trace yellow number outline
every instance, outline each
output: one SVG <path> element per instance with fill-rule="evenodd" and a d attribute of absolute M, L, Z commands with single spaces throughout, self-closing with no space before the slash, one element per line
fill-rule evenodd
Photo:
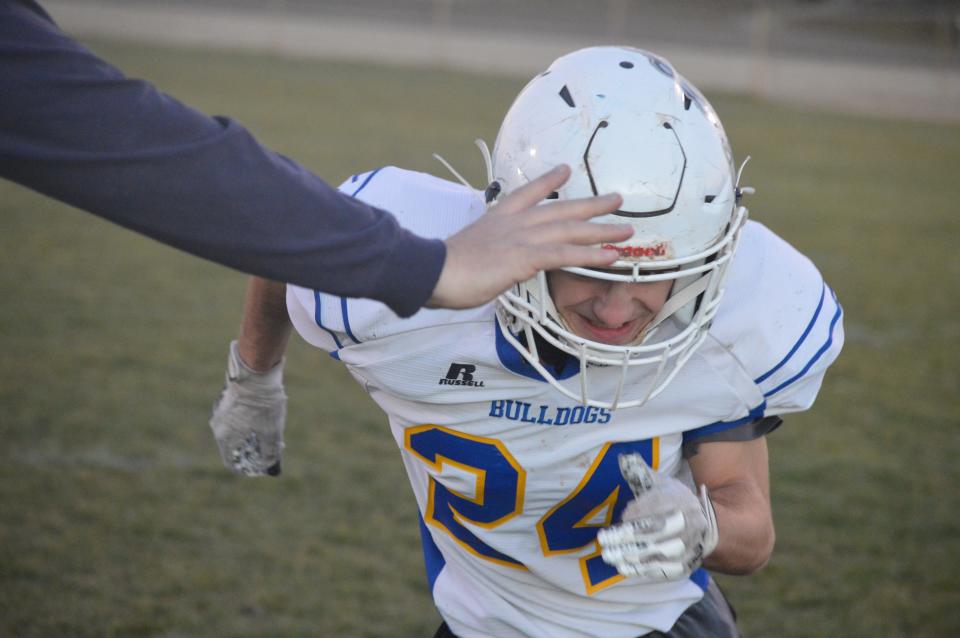
<path fill-rule="evenodd" d="M 594 550 L 578 559 L 587 595 L 591 595 L 616 583 L 622 581 L 625 577 L 618 574 L 595 584 L 590 580 L 587 562 L 601 554 L 599 543 L 596 539 L 579 547 L 560 550 L 550 550 L 546 535 L 545 522 L 558 510 L 577 496 L 590 481 L 611 447 L 617 442 L 607 442 L 601 449 L 577 486 L 566 498 L 559 502 L 540 518 L 536 526 L 542 552 L 546 556 L 575 553 L 592 546 Z M 614 505 L 619 497 L 620 485 L 617 485 L 607 498 L 580 519 L 573 527 L 578 528 L 594 527 L 598 529 L 608 527 L 612 524 Z M 651 442 L 652 469 L 658 470 L 660 462 L 660 437 L 652 437 Z M 604 507 L 607 511 L 603 523 L 589 523 Z"/>
<path fill-rule="evenodd" d="M 438 475 L 442 473 L 444 465 L 451 465 L 476 477 L 474 497 L 441 485 L 445 490 L 458 497 L 482 507 L 485 501 L 485 487 L 487 470 L 468 465 L 437 452 L 433 461 L 413 449 L 412 438 L 422 432 L 437 430 L 457 438 L 495 446 L 506 462 L 518 473 L 514 510 L 489 523 L 474 520 L 459 512 L 452 504 L 448 505 L 454 520 L 461 524 L 468 523 L 486 529 L 492 529 L 521 514 L 525 503 L 526 472 L 500 440 L 467 434 L 437 424 L 425 424 L 405 429 L 404 449 L 424 463 Z M 545 522 L 557 511 L 577 496 L 591 480 L 612 445 L 620 442 L 607 442 L 600 450 L 575 489 L 543 515 L 536 525 L 541 550 L 546 557 L 580 552 L 592 548 L 590 552 L 579 558 L 579 566 L 587 595 L 592 595 L 626 578 L 617 574 L 597 583 L 591 582 L 587 563 L 601 554 L 599 542 L 595 539 L 579 547 L 559 550 L 550 549 L 546 536 Z M 437 479 L 429 476 L 428 502 L 424 518 L 426 523 L 442 530 L 455 542 L 472 555 L 487 561 L 515 569 L 528 570 L 525 565 L 484 555 L 462 540 L 440 520 L 435 517 Z M 605 499 L 574 524 L 574 528 L 604 528 L 613 524 L 614 506 L 618 499 L 621 485 L 617 485 Z M 660 437 L 652 437 L 651 442 L 652 469 L 657 470 L 660 464 Z M 604 508 L 606 513 L 601 523 L 590 523 Z"/>
<path fill-rule="evenodd" d="M 517 486 L 513 511 L 489 523 L 476 521 L 462 514 L 451 503 L 449 507 L 455 520 L 462 524 L 466 522 L 487 529 L 492 529 L 519 515 L 523 511 L 526 480 L 526 472 L 500 440 L 462 433 L 437 424 L 427 424 L 405 429 L 404 448 L 423 462 L 437 474 L 441 474 L 445 464 L 449 464 L 476 476 L 475 497 L 471 497 L 446 487 L 442 487 L 453 494 L 479 506 L 484 506 L 486 470 L 467 465 L 439 453 L 435 453 L 436 461 L 432 461 L 415 450 L 412 445 L 412 437 L 422 432 L 433 430 L 438 430 L 455 437 L 494 446 L 511 467 L 517 472 Z M 464 542 L 440 520 L 435 517 L 435 495 L 438 481 L 431 475 L 429 479 L 428 502 L 425 514 L 425 522 L 446 532 L 449 537 L 470 553 L 482 559 L 512 568 L 527 570 L 526 566 L 520 563 L 512 563 L 482 554 Z"/>

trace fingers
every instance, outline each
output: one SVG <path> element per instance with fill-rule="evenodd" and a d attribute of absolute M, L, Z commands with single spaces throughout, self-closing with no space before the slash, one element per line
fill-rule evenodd
<path fill-rule="evenodd" d="M 252 432 L 244 438 L 230 451 L 229 462 L 229 466 L 235 473 L 247 476 L 259 476 L 263 474 L 263 464 L 262 453 L 259 438 L 255 432 Z"/>
<path fill-rule="evenodd" d="M 530 207 L 540 202 L 566 182 L 570 175 L 571 171 L 567 165 L 559 165 L 550 171 L 515 190 L 505 197 L 492 208 L 491 212 L 496 211 L 503 214 L 510 214 Z"/>
<path fill-rule="evenodd" d="M 612 565 L 617 565 L 623 563 L 630 563 L 635 564 L 660 559 L 674 560 L 681 561 L 685 555 L 686 547 L 681 539 L 673 539 L 661 543 L 653 544 L 641 542 L 606 547 L 602 547 L 601 554 L 604 561 Z"/>
<path fill-rule="evenodd" d="M 531 205 L 523 215 L 525 221 L 532 225 L 549 222 L 578 220 L 584 221 L 600 215 L 606 214 L 616 211 L 622 203 L 622 197 L 618 194 L 613 193 L 595 197 L 554 201 L 535 206 Z"/>
<path fill-rule="evenodd" d="M 662 582 L 679 580 L 686 577 L 687 572 L 681 563 L 669 561 L 651 561 L 637 564 L 623 563 L 615 566 L 621 575 L 626 576 L 638 577 L 642 580 L 649 582 Z"/>
<path fill-rule="evenodd" d="M 530 261 L 532 273 L 541 270 L 545 271 L 565 267 L 604 267 L 613 264 L 619 257 L 617 251 L 597 247 L 579 246 L 559 246 L 552 249 L 542 251 L 531 256 Z"/>
<path fill-rule="evenodd" d="M 665 518 L 660 516 L 639 519 L 633 520 L 600 530 L 597 537 L 602 546 L 613 546 L 631 543 L 655 543 L 678 536 L 685 529 L 685 521 L 682 511 L 678 509 Z"/>
<path fill-rule="evenodd" d="M 535 270 L 549 270 L 564 267 L 602 267 L 610 265 L 620 257 L 615 249 L 602 248 L 603 244 L 620 242 L 629 238 L 633 230 L 627 225 L 613 225 L 574 221 L 565 221 L 545 224 L 532 230 L 525 231 L 530 245 L 539 246 L 538 250 L 530 253 L 530 262 Z"/>
<path fill-rule="evenodd" d="M 573 220 L 554 220 L 534 226 L 526 227 L 521 231 L 530 236 L 529 242 L 533 244 L 548 245 L 552 244 L 561 245 L 569 244 L 597 246 L 606 243 L 614 243 L 623 241 L 631 236 L 632 230 L 631 226 L 620 224 L 610 224 Z"/>
<path fill-rule="evenodd" d="M 633 228 L 628 224 L 611 224 L 588 221 L 597 216 L 607 214 L 619 206 L 621 199 L 617 194 L 603 197 L 563 201 L 525 209 L 524 214 L 506 219 L 500 218 L 499 224 L 508 224 L 512 231 L 523 235 L 531 244 L 565 246 L 579 245 L 595 247 L 605 243 L 617 243 L 629 239 L 633 233 Z"/>
<path fill-rule="evenodd" d="M 631 521 L 598 531 L 597 539 L 600 545 L 602 560 L 615 567 L 620 574 L 626 576 L 637 576 L 647 580 L 661 581 L 682 578 L 686 573 L 688 547 L 680 535 L 685 527 L 684 516 L 678 509 L 666 517 L 653 517 Z"/>
<path fill-rule="evenodd" d="M 622 242 L 632 235 L 632 227 L 625 224 L 603 224 L 586 221 L 616 209 L 622 201 L 618 195 L 541 204 L 546 197 L 564 183 L 571 173 L 569 167 L 561 166 L 509 194 L 472 224 L 446 239 L 447 258 L 428 305 L 432 307 L 465 308 L 486 303 L 518 281 L 529 279 L 538 271 L 567 267 L 607 267 L 619 258 L 616 251 L 600 248 L 602 244 Z"/>
<path fill-rule="evenodd" d="M 631 489 L 636 496 L 648 491 L 654 487 L 658 481 L 656 473 L 648 466 L 646 462 L 640 454 L 632 453 L 634 454 L 623 454 L 618 457 L 621 473 Z"/>
<path fill-rule="evenodd" d="M 625 576 L 637 576 L 650 580 L 673 580 L 684 576 L 688 550 L 683 540 L 678 537 L 655 540 L 642 536 L 634 536 L 628 526 L 617 526 L 600 531 L 597 538 L 600 543 L 602 559 L 608 564 L 616 568 L 619 573 Z M 612 542 L 610 538 L 615 538 L 619 542 Z"/>
<path fill-rule="evenodd" d="M 512 192 L 490 209 L 487 214 L 500 215 L 511 215 L 524 210 L 523 218 L 530 224 L 537 224 L 545 222 L 572 220 L 585 220 L 617 210 L 622 203 L 622 197 L 615 193 L 606 194 L 602 196 L 543 203 L 547 197 L 566 182 L 570 174 L 569 166 L 561 165 Z"/>

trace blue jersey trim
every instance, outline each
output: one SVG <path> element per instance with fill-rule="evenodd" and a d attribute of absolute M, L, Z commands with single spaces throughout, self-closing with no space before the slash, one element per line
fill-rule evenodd
<path fill-rule="evenodd" d="M 710 575 L 704 568 L 699 568 L 693 572 L 689 578 L 693 582 L 705 592 L 708 589 L 710 581 Z"/>
<path fill-rule="evenodd" d="M 429 588 L 432 593 L 437 578 L 445 565 L 445 560 L 424 522 L 422 515 L 418 515 L 418 519 L 425 564 L 426 574 Z"/>
<path fill-rule="evenodd" d="M 494 317 L 496 346 L 497 355 L 502 365 L 510 371 L 537 381 L 546 382 L 539 372 L 524 358 L 516 348 L 507 341 L 503 334 L 499 321 Z M 573 357 L 567 354 L 561 369 L 557 370 L 555 366 L 542 362 L 541 363 L 556 380 L 563 380 L 575 376 L 579 371 L 580 367 L 579 362 Z"/>
<path fill-rule="evenodd" d="M 826 286 L 824 282 L 821 292 L 821 296 L 819 302 L 813 315 L 801 336 L 784 358 L 769 371 L 754 380 L 755 384 L 760 384 L 780 369 L 796 352 L 810 333 L 818 318 L 822 308 L 825 296 Z"/>
<path fill-rule="evenodd" d="M 371 172 L 361 184 L 351 195 L 352 197 L 356 197 L 370 182 L 382 169 L 382 167 Z"/>
<path fill-rule="evenodd" d="M 324 325 L 322 321 L 322 294 L 318 291 L 314 291 L 315 305 L 315 321 L 318 326 L 329 334 L 333 339 L 338 349 L 342 349 L 342 345 L 335 333 Z"/>
<path fill-rule="evenodd" d="M 785 381 L 775 388 L 764 394 L 766 398 L 782 390 L 804 376 L 814 364 L 832 345 L 835 328 L 843 313 L 835 293 L 831 290 L 832 297 L 837 307 L 836 311 L 830 322 L 829 333 L 827 340 L 800 371 L 795 375 Z"/>
<path fill-rule="evenodd" d="M 341 309 L 345 330 L 348 336 L 357 344 L 362 343 L 355 336 L 352 332 L 349 321 L 348 315 L 347 298 L 341 296 Z"/>
<path fill-rule="evenodd" d="M 720 421 L 687 431 L 683 433 L 683 440 L 684 442 L 726 430 L 759 420 L 763 417 L 768 403 L 764 400 L 761 404 L 751 409 L 747 416 L 741 418 L 733 421 Z"/>

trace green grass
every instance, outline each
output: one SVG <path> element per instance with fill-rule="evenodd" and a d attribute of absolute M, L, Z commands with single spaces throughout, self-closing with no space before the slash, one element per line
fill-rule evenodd
<path fill-rule="evenodd" d="M 291 349 L 287 380 L 291 400 L 284 474 L 280 480 L 238 480 L 222 469 L 205 421 L 223 374 L 226 346 L 238 323 L 244 276 L 176 252 L 4 182 L 0 184 L 0 483 L 0 636 L 429 636 L 438 623 L 423 576 L 413 499 L 383 416 L 334 361 L 297 341 Z M 714 100 L 738 155 L 754 155 L 744 180 L 760 189 L 751 203 L 753 214 L 817 261 L 845 305 L 848 342 L 811 412 L 793 417 L 770 440 L 778 546 L 771 564 L 759 576 L 720 579 L 738 609 L 745 636 L 825 636 L 930 637 L 960 635 L 960 407 L 960 301 L 959 128 L 806 112 L 723 95 Z M 490 77 L 98 43 L 97 52 L 203 110 L 236 116 L 266 142 L 336 183 L 358 171 L 389 164 L 444 174 L 430 152 L 440 152 L 478 185 L 484 174 L 472 138 L 491 138 L 520 82 Z"/>

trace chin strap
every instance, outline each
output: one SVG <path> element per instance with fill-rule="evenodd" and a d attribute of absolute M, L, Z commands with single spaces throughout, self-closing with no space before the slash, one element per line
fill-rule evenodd
<path fill-rule="evenodd" d="M 487 175 L 487 184 L 490 184 L 494 181 L 492 165 L 492 157 L 488 147 L 484 140 L 478 138 L 473 141 L 482 154 L 485 164 Z"/>
<path fill-rule="evenodd" d="M 705 291 L 709 283 L 710 277 L 703 275 L 694 282 L 684 288 L 669 298 L 660 310 L 643 330 L 638 338 L 637 343 L 641 342 L 649 335 L 664 321 Z"/>
<path fill-rule="evenodd" d="M 755 194 L 756 190 L 755 188 L 746 186 L 742 187 L 740 185 L 742 174 L 747 164 L 751 160 L 751 156 L 748 155 L 742 163 L 737 173 L 735 188 L 735 197 L 737 205 L 739 206 L 742 198 L 745 195 L 751 195 Z"/>
<path fill-rule="evenodd" d="M 443 157 L 436 153 L 433 153 L 433 157 L 441 163 L 463 184 L 472 190 L 477 190 L 454 169 Z"/>

